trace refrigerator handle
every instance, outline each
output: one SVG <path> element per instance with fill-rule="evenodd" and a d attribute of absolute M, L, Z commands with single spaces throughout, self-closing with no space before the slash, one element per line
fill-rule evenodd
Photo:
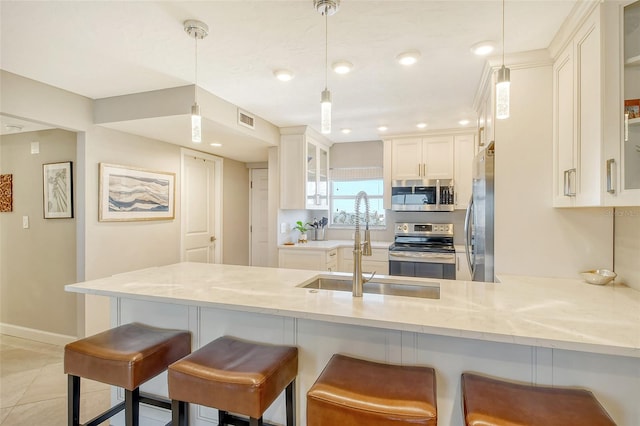
<path fill-rule="evenodd" d="M 466 212 L 465 217 L 464 229 L 465 239 L 465 252 L 467 261 L 471 275 L 472 281 L 475 274 L 475 259 L 472 259 L 471 247 L 472 233 L 472 228 L 471 217 L 473 209 L 473 196 L 471 196 Z"/>

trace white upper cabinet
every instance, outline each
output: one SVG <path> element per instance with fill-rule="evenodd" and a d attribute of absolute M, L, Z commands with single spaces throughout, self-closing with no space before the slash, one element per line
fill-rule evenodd
<path fill-rule="evenodd" d="M 329 169 L 329 147 L 322 142 L 320 137 L 308 134 L 309 130 L 304 128 L 282 129 L 289 132 L 281 136 L 279 153 L 280 173 L 280 209 L 296 209 L 301 210 L 305 209 L 324 210 L 328 209 L 329 201 L 328 175 Z"/>
<path fill-rule="evenodd" d="M 602 107 L 601 30 L 599 9 L 596 9 L 577 32 L 575 36 L 555 61 L 553 69 L 554 161 L 553 192 L 554 196 L 553 203 L 557 207 L 590 206 L 602 206 L 602 193 L 601 188 L 603 164 L 602 143 Z"/>
<path fill-rule="evenodd" d="M 640 206 L 640 126 L 625 120 L 624 105 L 640 98 L 640 31 L 638 27 L 640 16 L 638 1 L 611 1 L 596 4 L 594 9 L 554 61 L 553 76 L 553 205 L 558 207 L 621 206 Z"/>
<path fill-rule="evenodd" d="M 554 192 L 553 204 L 557 207 L 586 206 L 598 206 L 602 204 L 601 189 L 602 173 L 602 140 L 601 57 L 600 14 L 597 8 L 578 31 L 573 39 L 556 60 L 553 67 L 554 101 L 553 109 L 554 119 L 554 174 L 553 178 Z"/>
<path fill-rule="evenodd" d="M 611 67 L 610 74 L 622 76 L 619 85 L 613 85 L 610 89 L 611 96 L 608 100 L 609 121 L 614 124 L 607 131 L 605 138 L 605 149 L 606 155 L 605 170 L 606 178 L 604 186 L 607 206 L 640 206 L 640 115 L 638 111 L 640 107 L 640 1 L 627 1 L 604 5 L 606 23 L 611 23 L 606 32 L 607 42 L 605 52 L 611 52 L 612 58 L 607 57 L 606 63 Z"/>
<path fill-rule="evenodd" d="M 392 164 L 391 176 L 392 180 L 438 179 L 452 179 L 454 174 L 453 159 L 453 136 L 445 135 L 441 136 L 415 137 L 392 139 L 391 144 L 391 156 Z"/>

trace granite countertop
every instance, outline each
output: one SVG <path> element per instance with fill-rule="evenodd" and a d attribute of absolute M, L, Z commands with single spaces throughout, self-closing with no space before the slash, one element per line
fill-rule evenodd
<path fill-rule="evenodd" d="M 346 247 L 353 247 L 354 241 L 352 240 L 330 240 L 316 241 L 310 240 L 306 243 L 296 243 L 292 245 L 281 244 L 277 247 L 281 249 L 284 248 L 311 249 L 321 249 L 330 250 L 335 248 Z M 393 242 L 376 241 L 372 241 L 371 244 L 372 248 L 382 248 L 387 249 Z"/>
<path fill-rule="evenodd" d="M 446 280 L 440 280 L 440 299 L 424 299 L 396 296 L 366 294 L 361 298 L 353 298 L 350 292 L 305 289 L 298 287 L 315 279 L 319 274 L 344 276 L 350 274 L 287 269 L 215 264 L 182 263 L 121 274 L 106 278 L 65 286 L 71 292 L 255 312 L 340 323 L 499 342 L 635 357 L 640 359 L 640 292 L 622 285 L 593 286 L 576 279 L 562 279 L 501 275 L 501 283 L 486 283 Z M 403 277 L 402 279 L 422 283 L 435 280 Z"/>

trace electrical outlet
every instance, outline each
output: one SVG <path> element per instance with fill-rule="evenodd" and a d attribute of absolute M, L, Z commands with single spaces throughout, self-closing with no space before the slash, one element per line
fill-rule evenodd
<path fill-rule="evenodd" d="M 281 225 L 280 232 L 284 234 L 285 233 L 287 232 L 288 224 L 283 222 L 282 224 L 281 222 Z"/>
<path fill-rule="evenodd" d="M 29 217 L 27 216 L 23 216 L 22 219 L 22 223 L 23 229 L 28 229 L 29 227 Z"/>

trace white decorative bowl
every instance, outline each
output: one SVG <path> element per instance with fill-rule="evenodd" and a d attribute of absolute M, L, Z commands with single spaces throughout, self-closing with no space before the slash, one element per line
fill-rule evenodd
<path fill-rule="evenodd" d="M 580 273 L 581 275 L 587 283 L 598 285 L 604 285 L 615 279 L 617 275 L 615 272 L 605 269 L 599 269 L 586 271 Z"/>

